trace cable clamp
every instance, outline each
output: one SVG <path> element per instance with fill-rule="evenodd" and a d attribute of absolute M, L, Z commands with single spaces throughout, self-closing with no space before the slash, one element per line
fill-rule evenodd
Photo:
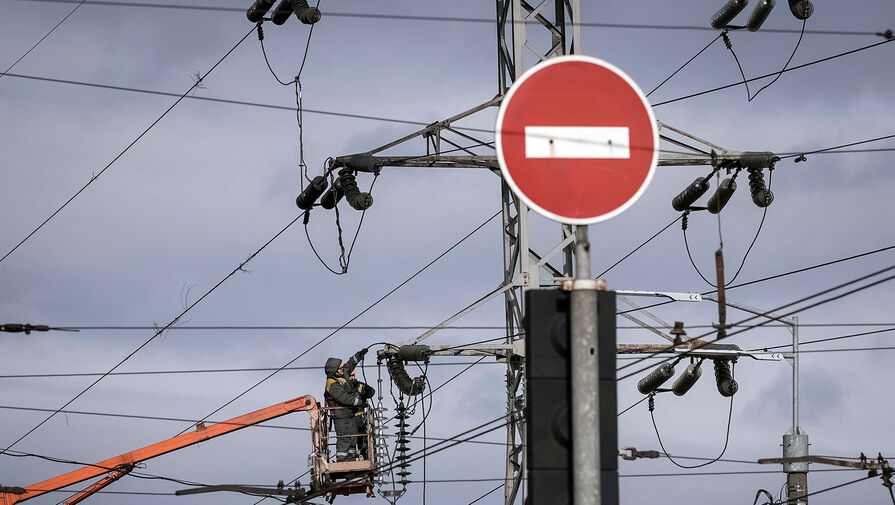
<path fill-rule="evenodd" d="M 605 279 L 563 279 L 561 285 L 561 290 L 566 291 L 586 290 L 599 291 L 603 291 L 607 290 L 607 284 Z"/>

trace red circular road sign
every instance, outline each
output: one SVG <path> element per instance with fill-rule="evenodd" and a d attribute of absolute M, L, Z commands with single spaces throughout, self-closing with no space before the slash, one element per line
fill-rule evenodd
<path fill-rule="evenodd" d="M 596 58 L 580 56 L 565 56 L 551 59 L 532 68 L 517 80 L 504 98 L 497 117 L 495 143 L 498 161 L 504 177 L 515 193 L 532 208 L 547 217 L 568 224 L 590 224 L 608 219 L 622 212 L 634 203 L 645 190 L 654 173 L 658 158 L 658 135 L 655 118 L 645 96 L 631 78 L 614 66 Z"/>

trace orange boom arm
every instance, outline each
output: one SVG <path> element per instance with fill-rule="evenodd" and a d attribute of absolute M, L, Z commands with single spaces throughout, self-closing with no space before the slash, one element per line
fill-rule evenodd
<path fill-rule="evenodd" d="M 209 426 L 199 423 L 195 430 L 106 460 L 26 487 L 23 493 L 16 492 L 0 492 L 0 505 L 12 505 L 108 473 L 106 477 L 65 502 L 71 505 L 82 500 L 128 473 L 132 469 L 134 464 L 195 444 L 297 411 L 318 410 L 317 401 L 311 395 L 306 395 Z"/>

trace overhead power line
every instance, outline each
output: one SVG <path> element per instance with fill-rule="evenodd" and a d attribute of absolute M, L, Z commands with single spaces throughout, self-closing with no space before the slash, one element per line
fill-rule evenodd
<path fill-rule="evenodd" d="M 826 338 L 799 342 L 799 347 L 809 345 L 839 340 L 855 338 L 889 332 L 895 331 L 895 328 L 889 328 L 887 329 L 882 329 L 878 330 L 852 334 Z M 756 350 L 767 350 L 791 347 L 791 345 L 777 345 L 779 346 L 764 347 Z M 833 350 L 827 350 L 828 352 Z"/>
<path fill-rule="evenodd" d="M 7 76 L 33 80 L 97 88 L 173 97 L 180 97 L 180 94 L 169 92 L 88 82 L 11 73 Z M 342 117 L 352 119 L 360 119 L 420 126 L 426 126 L 431 123 L 418 121 L 348 113 L 303 108 L 302 112 L 306 113 Z M 230 104 L 289 111 L 294 113 L 297 111 L 297 107 L 227 99 L 206 97 L 194 95 L 187 95 L 186 99 Z M 485 130 L 472 129 L 476 131 L 487 131 Z"/>
<path fill-rule="evenodd" d="M 30 80 L 137 93 L 181 98 L 186 99 L 287 111 L 297 113 L 297 107 L 238 100 L 191 95 L 183 96 L 177 93 L 99 83 L 11 73 L 6 76 Z M 303 108 L 301 112 L 312 114 L 410 125 L 415 126 L 428 126 L 430 122 L 380 116 L 349 113 L 328 110 Z M 786 153 L 782 158 L 790 158 L 813 154 L 853 154 L 871 152 L 884 152 L 895 151 L 895 148 L 856 150 L 838 150 L 844 147 L 859 145 L 891 138 L 895 138 L 895 135 L 888 135 L 827 148 L 790 153 Z M 489 129 L 453 126 L 458 130 L 486 133 L 494 133 Z M 691 95 L 694 96 L 742 84 L 741 82 Z M 687 97 L 659 103 L 653 106 L 657 106 Z M 809 65 L 788 68 L 786 72 Z M 776 74 L 768 74 L 751 80 L 768 77 Z M 673 151 L 666 151 L 674 155 Z"/>
<path fill-rule="evenodd" d="M 176 317 L 163 327 L 157 330 L 154 334 L 121 360 L 104 374 L 99 377 L 60 407 L 57 411 L 52 413 L 5 448 L 0 454 L 4 453 L 42 426 L 60 411 L 68 406 L 92 388 L 160 335 L 167 329 L 173 326 L 187 313 L 229 279 L 238 272 L 243 271 L 243 267 L 251 261 L 275 240 L 301 218 L 303 214 L 299 214 L 284 227 L 215 285 L 208 290 L 194 302 L 188 306 Z"/>
<path fill-rule="evenodd" d="M 367 19 L 398 20 L 420 22 L 441 22 L 487 24 L 494 25 L 495 19 L 448 16 L 423 16 L 391 14 L 352 13 L 323 11 L 323 17 L 334 17 Z M 139 2 L 92 0 L 88 4 L 98 6 L 190 10 L 213 12 L 222 12 L 245 13 L 247 9 L 228 7 L 175 4 L 159 4 Z M 578 24 L 582 27 L 597 28 L 651 30 L 695 31 L 717 31 L 710 26 L 684 25 L 648 24 L 616 23 L 600 23 L 583 21 Z M 860 36 L 885 36 L 885 32 L 837 30 L 809 30 L 804 33 L 827 35 Z M 798 29 L 769 29 L 763 28 L 759 33 L 799 33 Z M 21 1 L 55 3 L 71 3 L 78 0 L 17 0 Z M 533 19 L 526 21 L 519 21 L 528 24 L 539 24 L 538 20 Z M 743 27 L 731 27 L 731 29 L 740 29 Z"/>
<path fill-rule="evenodd" d="M 824 267 L 884 252 L 895 249 L 895 244 L 881 248 L 821 263 L 757 279 L 726 287 L 727 290 L 743 287 L 773 280 Z M 617 312 L 619 315 L 669 304 L 675 302 L 673 299 L 636 308 Z M 701 295 L 706 295 L 714 293 L 715 289 L 701 293 Z M 735 323 L 734 326 L 740 326 L 740 323 Z M 762 324 L 763 328 L 769 325 Z"/>
<path fill-rule="evenodd" d="M 239 368 L 217 369 L 173 370 L 142 371 L 124 372 L 115 372 L 105 375 L 112 376 L 170 375 L 185 374 L 235 373 L 267 372 L 279 369 L 270 367 L 268 368 Z M 56 373 L 34 374 L 10 374 L 0 375 L 0 379 L 48 378 L 92 377 L 104 375 L 102 372 L 87 373 Z M 478 361 L 470 362 L 447 362 L 429 363 L 429 366 L 465 366 L 480 363 Z M 324 366 L 297 366 L 284 368 L 283 371 L 318 370 L 323 370 Z M 360 365 L 359 368 L 375 368 L 374 365 Z M 505 366 L 503 362 L 494 361 L 486 364 L 497 364 Z"/>
<path fill-rule="evenodd" d="M 364 315 L 418 276 L 442 258 L 448 254 L 502 213 L 498 211 L 422 267 L 394 287 L 351 318 L 338 328 L 332 331 L 277 369 L 205 416 L 204 419 L 213 415 L 240 398 L 247 394 L 314 349 L 325 342 L 334 335 Z"/>
<path fill-rule="evenodd" d="M 278 370 L 274 368 L 234 368 L 228 369 L 170 370 L 122 372 L 114 372 L 106 375 L 111 376 L 178 375 L 228 373 L 257 373 Z M 102 372 L 74 372 L 70 373 L 46 373 L 8 374 L 0 375 L 0 379 L 66 378 L 77 377 L 93 377 L 105 375 Z M 888 351 L 895 350 L 895 346 L 876 346 L 874 347 L 840 348 L 813 350 L 799 350 L 797 354 L 844 352 Z M 458 375 L 463 373 L 474 365 L 481 364 L 483 358 L 477 361 L 469 362 L 429 363 L 429 367 L 448 366 L 467 366 Z M 861 336 L 865 334 L 849 335 L 799 343 L 800 346 L 840 339 Z M 781 345 L 752 349 L 748 352 L 758 352 L 791 347 L 791 343 Z M 282 371 L 315 370 L 322 370 L 324 367 L 312 366 L 304 366 L 302 367 L 287 367 Z M 634 356 L 618 356 L 617 360 L 634 360 L 642 358 Z M 506 366 L 501 361 L 484 362 L 484 364 Z M 655 359 L 662 359 L 658 355 Z"/>
<path fill-rule="evenodd" d="M 0 78 L 6 75 L 13 68 L 26 57 L 46 39 L 83 5 L 87 0 L 75 0 L 71 3 L 77 2 L 77 5 L 52 28 L 31 47 L 0 74 Z"/>
<path fill-rule="evenodd" d="M 809 155 L 831 152 L 837 153 L 852 152 L 868 152 L 889 151 L 894 149 L 855 150 L 853 151 L 837 151 L 843 148 L 895 138 L 895 134 L 894 134 L 874 138 L 835 146 L 831 147 L 797 153 L 793 153 L 781 155 L 781 159 L 796 157 L 802 157 Z"/>
<path fill-rule="evenodd" d="M 777 319 L 788 317 L 806 310 L 812 309 L 833 301 L 837 301 L 867 289 L 895 279 L 895 275 L 890 275 L 881 279 L 870 281 L 873 277 L 877 277 L 895 269 L 895 264 L 871 273 L 782 305 L 765 312 L 761 315 L 754 315 L 739 322 L 741 324 L 771 314 L 777 314 L 782 310 L 807 302 L 833 292 L 841 290 L 863 281 L 868 281 L 868 283 L 840 294 L 823 299 L 779 315 Z M 711 340 L 706 340 L 704 344 L 711 344 L 735 336 L 762 326 L 762 322 L 755 326 L 723 334 Z M 617 381 L 624 380 L 651 368 L 653 364 L 617 378 Z M 620 371 L 635 366 L 645 358 L 620 367 L 616 371 Z M 707 332 L 695 338 L 702 339 L 716 332 Z M 662 361 L 669 361 L 676 358 L 673 356 Z M 673 346 L 667 348 L 668 352 L 673 350 Z M 660 353 L 652 353 L 652 357 Z M 768 323 L 774 319 L 767 319 Z"/>
<path fill-rule="evenodd" d="M 100 177 L 116 162 L 138 142 L 193 90 L 202 83 L 204 79 L 220 65 L 248 36 L 254 32 L 254 26 L 231 48 L 204 74 L 196 80 L 190 88 L 179 96 L 175 102 L 171 105 L 104 167 L 97 173 L 91 177 L 89 181 L 78 190 L 56 210 L 39 225 L 17 244 L 0 258 L 0 263 L 7 258 L 36 233 Z"/>
<path fill-rule="evenodd" d="M 198 325 L 178 325 L 165 331 L 219 331 L 223 330 L 234 331 L 301 331 L 332 330 L 340 327 L 335 325 L 216 325 L 212 326 Z M 53 326 L 48 329 L 59 331 L 153 331 L 158 330 L 157 326 L 144 325 L 136 326 L 114 325 L 95 325 L 83 326 L 62 324 Z M 433 325 L 395 325 L 351 325 L 341 329 L 343 331 L 362 331 L 431 330 Z M 895 322 L 830 322 L 826 323 L 800 323 L 800 327 L 856 327 L 895 326 Z M 469 326 L 451 325 L 440 327 L 444 330 L 480 331 L 485 330 L 505 331 L 505 326 Z M 617 329 L 622 330 L 643 329 L 641 325 L 617 325 Z M 697 329 L 712 328 L 712 325 L 688 325 L 687 329 Z M 789 327 L 789 325 L 780 323 L 767 325 L 763 327 Z M 674 326 L 656 326 L 671 330 Z"/>
<path fill-rule="evenodd" d="M 69 410 L 63 410 L 58 413 L 69 415 L 82 415 L 87 416 L 139 420 L 161 421 L 170 422 L 187 422 L 194 426 L 201 421 L 197 420 L 177 417 L 143 415 L 112 413 L 108 412 Z M 244 426 L 250 428 L 256 428 L 275 429 L 308 432 L 310 428 L 262 423 L 256 424 L 228 423 L 222 422 L 224 424 Z M 44 408 L 0 405 L 0 409 L 5 410 L 28 412 L 54 412 L 54 409 Z M 50 458 L 20 451 L 8 451 L 4 453 L 0 453 L 0 455 L 6 455 L 17 456 L 17 453 L 46 459 Z M 474 443 L 486 445 L 506 445 L 503 442 L 475 441 L 469 443 Z M 90 466 L 96 466 L 74 461 L 61 460 L 57 458 L 52 461 Z M 451 440 L 444 438 L 426 436 L 431 440 Z M 208 424 L 222 424 L 218 421 L 204 420 Z M 410 438 L 420 439 L 423 437 L 404 435 Z M 397 435 L 384 434 L 388 437 L 396 437 Z"/>
<path fill-rule="evenodd" d="M 848 51 L 811 61 L 807 63 L 787 68 L 783 70 L 770 73 L 702 91 L 686 95 L 676 98 L 659 102 L 652 105 L 654 107 L 689 99 L 722 90 L 742 85 L 745 82 L 751 82 L 804 68 L 821 63 L 870 49 L 895 41 L 895 38 L 889 39 Z"/>
<path fill-rule="evenodd" d="M 430 330 L 432 325 L 352 325 L 342 328 L 340 326 L 328 325 L 217 325 L 215 326 L 178 326 L 170 329 L 171 331 L 178 330 L 200 330 L 204 331 L 219 330 L 248 330 L 252 331 L 289 330 L 330 330 L 340 328 L 345 331 L 352 330 Z M 95 325 L 91 326 L 60 325 L 50 329 L 63 330 L 75 330 L 82 331 L 105 330 L 128 331 L 155 330 L 155 326 L 118 326 L 114 325 L 104 326 Z M 443 326 L 442 329 L 459 330 L 505 330 L 505 326 L 452 326 Z"/>

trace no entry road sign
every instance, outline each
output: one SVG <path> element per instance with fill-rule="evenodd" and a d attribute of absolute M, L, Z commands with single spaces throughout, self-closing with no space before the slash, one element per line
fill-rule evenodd
<path fill-rule="evenodd" d="M 590 224 L 608 219 L 622 212 L 634 203 L 645 190 L 654 173 L 658 158 L 658 134 L 652 110 L 639 87 L 624 73 L 613 65 L 593 57 L 565 56 L 551 59 L 532 68 L 517 80 L 504 98 L 497 118 L 495 142 L 498 161 L 505 179 L 516 194 L 532 208 L 547 217 L 568 224 Z"/>

